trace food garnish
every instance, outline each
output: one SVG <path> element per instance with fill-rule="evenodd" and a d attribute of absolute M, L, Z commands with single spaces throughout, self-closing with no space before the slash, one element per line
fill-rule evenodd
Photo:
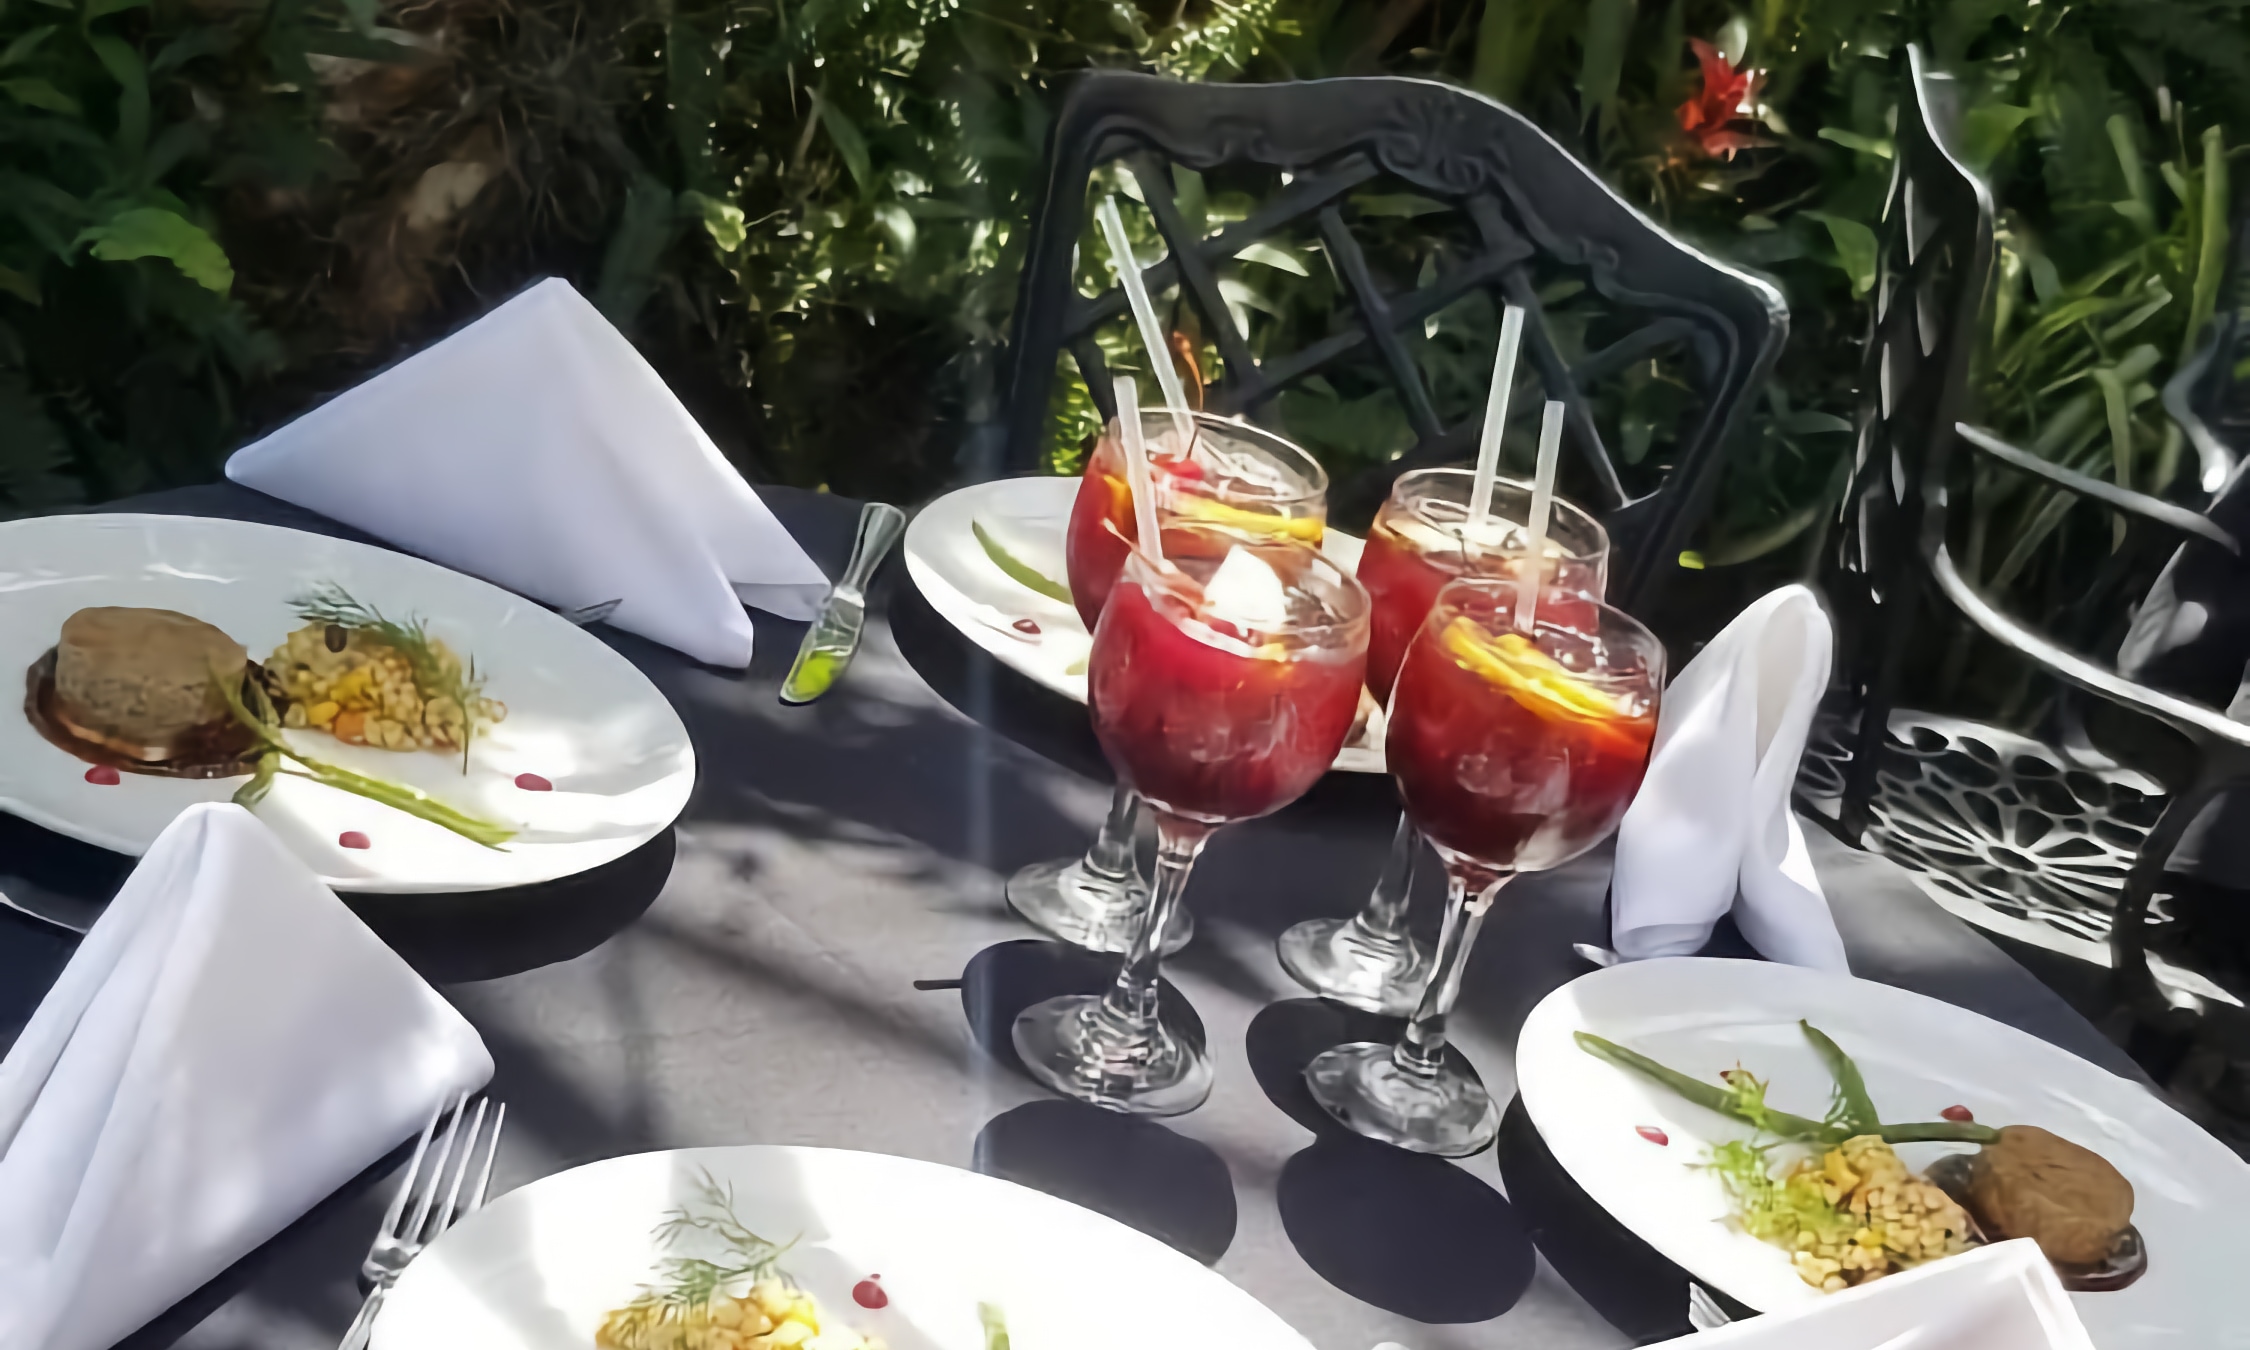
<path fill-rule="evenodd" d="M 93 765 L 86 770 L 84 778 L 88 783 L 105 786 L 119 785 L 122 781 L 122 776 L 116 768 L 106 765 Z"/>
<path fill-rule="evenodd" d="M 1636 1134 L 1644 1140 L 1659 1146 L 1668 1146 L 1670 1141 L 1668 1133 L 1659 1127 L 1642 1125 L 1634 1127 Z"/>
<path fill-rule="evenodd" d="M 514 829 L 464 813 L 410 786 L 368 776 L 308 756 L 293 748 L 283 736 L 267 693 L 259 682 L 213 670 L 210 683 L 235 720 L 250 732 L 262 750 L 252 779 L 237 791 L 233 800 L 246 807 L 254 806 L 267 793 L 277 773 L 286 772 L 370 799 L 438 825 L 484 846 L 496 848 L 514 836 Z"/>
<path fill-rule="evenodd" d="M 978 1309 L 985 1336 L 986 1350 L 1010 1350 L 1010 1339 L 1002 1310 L 996 1305 L 989 1303 L 980 1303 Z"/>
<path fill-rule="evenodd" d="M 1744 1231 L 1789 1250 L 1799 1275 L 1829 1292 L 1989 1240 L 2032 1237 L 2068 1288 L 2092 1292 L 2124 1288 L 2146 1270 L 2147 1249 L 2131 1221 L 2133 1194 L 2130 1182 L 2099 1154 L 2035 1126 L 1993 1127 L 1975 1122 L 1967 1107 L 1948 1107 L 1941 1122 L 1883 1124 L 1855 1062 L 1829 1037 L 1802 1020 L 1799 1027 L 1829 1068 L 1835 1084 L 1827 1112 L 1819 1121 L 1777 1110 L 1766 1104 L 1766 1083 L 1740 1067 L 1721 1073 L 1722 1086 L 1699 1080 L 1588 1032 L 1573 1033 L 1581 1049 L 1650 1078 L 1692 1101 L 1753 1126 L 1771 1141 L 1729 1141 L 1710 1148 L 1709 1165 L 1723 1183 Z M 1977 1152 L 1942 1157 L 1918 1178 L 1891 1149 L 1908 1141 L 1980 1144 Z M 1784 1142 L 1811 1146 L 1775 1173 L 1771 1156 Z"/>
<path fill-rule="evenodd" d="M 392 620 L 331 581 L 292 602 L 305 626 L 290 634 L 266 662 L 269 681 L 285 704 L 283 718 L 286 727 L 322 729 L 349 743 L 393 750 L 460 749 L 465 773 L 470 745 L 482 728 L 505 717 L 505 706 L 483 695 L 484 682 L 472 659 L 464 661 L 443 641 L 430 635 L 422 619 Z"/>
<path fill-rule="evenodd" d="M 989 559 L 1013 580 L 1037 593 L 1065 604 L 1073 603 L 1070 588 L 1063 583 L 1051 579 L 1014 556 L 987 532 L 980 522 L 972 521 L 972 532 Z"/>
<path fill-rule="evenodd" d="M 737 1216 L 731 1187 L 723 1187 L 705 1171 L 697 1187 L 698 1198 L 672 1211 L 654 1233 L 659 1244 L 671 1249 L 697 1237 L 722 1249 L 717 1257 L 669 1255 L 660 1263 L 660 1275 L 629 1303 L 606 1316 L 595 1336 L 601 1350 L 882 1350 L 882 1343 L 824 1317 L 815 1299 L 780 1269 L 779 1261 L 795 1243 L 775 1243 L 750 1230 Z"/>

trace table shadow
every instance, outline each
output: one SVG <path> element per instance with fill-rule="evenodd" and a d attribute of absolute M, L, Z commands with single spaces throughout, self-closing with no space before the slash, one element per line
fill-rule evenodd
<path fill-rule="evenodd" d="M 623 857 L 570 876 L 528 886 L 463 893 L 405 894 L 340 893 L 340 897 L 369 927 L 424 977 L 436 984 L 490 980 L 577 957 L 591 950 L 643 915 L 669 880 L 677 850 L 676 830 L 669 828 Z"/>
<path fill-rule="evenodd" d="M 1691 1333 L 1686 1315 L 1688 1274 L 1645 1243 L 1584 1192 L 1550 1153 L 1518 1096 L 1503 1112 L 1497 1154 L 1504 1186 L 1528 1224 L 1531 1239 L 1559 1275 L 1607 1321 L 1642 1345 Z M 1737 1321 L 1755 1312 L 1712 1289 L 1707 1289 Z"/>
<path fill-rule="evenodd" d="M 472 892 L 411 894 L 339 892 L 347 906 L 425 978 L 438 983 L 489 980 L 582 955 L 625 927 L 649 908 L 668 880 L 676 854 L 676 832 L 669 827 L 629 854 L 581 873 L 533 885 Z M 99 917 L 139 860 L 69 838 L 13 817 L 0 816 L 0 886 L 13 906 L 54 924 L 84 933 Z"/>
<path fill-rule="evenodd" d="M 973 1165 L 976 1171 L 1025 1185 L 1116 1219 L 1208 1265 L 1215 1263 L 1230 1246 L 1237 1225 L 1237 1205 L 1230 1174 L 1222 1158 L 1207 1145 L 1180 1135 L 1154 1121 L 1068 1100 L 1038 1100 L 1018 1106 L 989 1121 L 974 1142 Z"/>
<path fill-rule="evenodd" d="M 1052 997 L 1103 992 L 1114 982 L 1122 959 L 1115 954 L 1095 953 L 1059 942 L 1035 939 L 1016 939 L 989 946 L 972 957 L 959 980 L 964 1010 L 975 1040 L 992 1059 L 1019 1073 L 1025 1072 L 1013 1045 L 1012 1028 L 1016 1018 L 1025 1009 Z M 1178 1036 L 1199 1049 L 1206 1044 L 1206 1033 L 1200 1018 L 1181 992 L 1168 981 L 1160 981 L 1160 1004 L 1165 1021 Z M 919 982 L 923 988 L 950 987 L 951 981 Z"/>
<path fill-rule="evenodd" d="M 1453 1162 L 1340 1133 L 1330 1133 L 1288 1159 L 1276 1187 L 1276 1200 L 1286 1235 L 1308 1266 L 1334 1287 L 1369 1304 L 1426 1324 L 1484 1322 L 1508 1312 L 1527 1291 L 1536 1269 L 1534 1247 L 1521 1219 L 1498 1191 Z"/>

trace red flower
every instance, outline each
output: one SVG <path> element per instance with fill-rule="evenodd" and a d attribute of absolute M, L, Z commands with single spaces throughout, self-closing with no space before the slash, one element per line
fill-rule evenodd
<path fill-rule="evenodd" d="M 1682 129 L 1706 154 L 1729 158 L 1738 150 L 1766 143 L 1753 135 L 1728 128 L 1730 123 L 1747 114 L 1755 102 L 1757 75 L 1735 70 L 1713 46 L 1700 39 L 1689 39 L 1703 73 L 1701 91 L 1678 107 L 1677 116 Z"/>

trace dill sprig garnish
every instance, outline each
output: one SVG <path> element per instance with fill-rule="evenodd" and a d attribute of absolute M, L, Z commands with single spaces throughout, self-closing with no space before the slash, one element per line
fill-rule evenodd
<path fill-rule="evenodd" d="M 440 697 L 450 698 L 462 711 L 462 771 L 467 773 L 470 749 L 480 724 L 478 709 L 484 684 L 471 655 L 465 662 L 453 660 L 438 650 L 419 615 L 398 622 L 352 596 L 339 583 L 325 582 L 292 601 L 300 620 L 367 633 L 404 656 L 425 700 Z"/>
<path fill-rule="evenodd" d="M 649 1308 L 683 1312 L 704 1306 L 731 1287 L 778 1276 L 777 1263 L 796 1243 L 777 1244 L 753 1232 L 736 1217 L 732 1185 L 720 1186 L 706 1169 L 699 1177 L 698 1198 L 670 1212 L 653 1234 L 661 1245 L 670 1247 L 695 1234 L 709 1235 L 727 1250 L 718 1260 L 689 1256 L 667 1256 L 660 1262 L 658 1282 L 644 1286 L 628 1308 Z"/>

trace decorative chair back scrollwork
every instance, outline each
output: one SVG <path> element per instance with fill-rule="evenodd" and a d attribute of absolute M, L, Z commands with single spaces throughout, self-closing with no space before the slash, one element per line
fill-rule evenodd
<path fill-rule="evenodd" d="M 1869 335 L 1863 361 L 1853 467 L 1822 580 L 1844 639 L 1839 666 L 1849 704 L 1857 713 L 1836 821 L 1838 833 L 1856 845 L 1868 827 L 1884 736 L 1928 586 L 1917 553 L 1926 491 L 1943 483 L 1955 437 L 1952 427 L 1966 412 L 1970 360 L 1993 251 L 1994 210 L 1990 192 L 1940 142 L 1935 131 L 1951 91 L 1946 81 L 1927 72 L 1920 50 L 1908 47 L 1894 139 L 1895 169 L 1884 213 Z"/>
<path fill-rule="evenodd" d="M 1403 469 L 1473 457 L 1482 408 L 1448 426 L 1409 348 L 1423 323 L 1476 291 L 1528 308 L 1523 365 L 1567 407 L 1573 483 L 1613 533 L 1612 599 L 1645 613 L 1715 490 L 1725 448 L 1786 337 L 1787 313 L 1776 289 L 1694 252 L 1636 212 L 1523 117 L 1492 101 L 1452 87 L 1404 78 L 1341 79 L 1276 85 L 1190 85 L 1138 74 L 1100 71 L 1077 79 L 1055 121 L 1014 324 L 1006 443 L 1009 468 L 1023 472 L 1041 463 L 1058 354 L 1070 350 L 1103 417 L 1114 412 L 1096 329 L 1127 311 L 1120 287 L 1083 297 L 1073 285 L 1073 254 L 1084 229 L 1088 183 L 1106 166 L 1122 159 L 1166 244 L 1166 258 L 1143 271 L 1152 295 L 1177 286 L 1222 357 L 1223 374 L 1208 393 L 1215 411 L 1263 416 L 1283 391 L 1348 363 L 1375 364 L 1396 391 L 1414 442 L 1401 456 L 1340 485 L 1338 497 L 1371 508 Z M 1260 353 L 1229 311 L 1220 271 L 1253 243 L 1289 229 L 1311 229 L 1350 304 L 1325 335 L 1296 351 Z M 1662 480 L 1637 492 L 1599 426 L 1589 390 L 1629 367 L 1678 351 L 1700 405 L 1679 433 Z M 1447 269 L 1408 288 L 1387 284 L 1356 237 L 1353 193 L 1389 182 L 1465 216 L 1469 243 Z M 1571 361 L 1542 307 L 1537 265 L 1560 266 L 1637 324 Z M 1278 187 L 1244 218 L 1205 237 L 1184 218 L 1173 167 L 1200 172 L 1246 168 L 1273 171 Z M 1538 417 L 1540 399 L 1517 397 L 1510 420 Z"/>

